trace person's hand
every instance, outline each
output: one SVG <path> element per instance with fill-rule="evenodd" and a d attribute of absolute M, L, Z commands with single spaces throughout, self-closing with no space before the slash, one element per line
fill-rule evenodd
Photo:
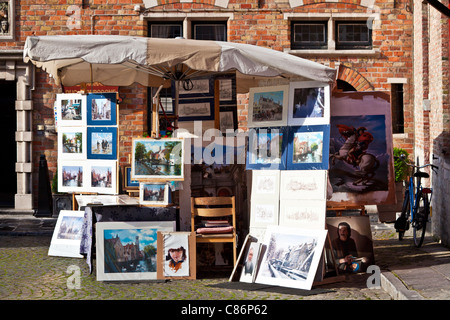
<path fill-rule="evenodd" d="M 353 257 L 350 255 L 348 255 L 344 257 L 345 263 L 350 264 L 353 262 Z"/>

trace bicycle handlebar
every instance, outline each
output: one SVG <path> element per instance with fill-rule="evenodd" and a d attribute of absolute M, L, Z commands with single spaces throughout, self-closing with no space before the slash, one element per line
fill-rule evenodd
<path fill-rule="evenodd" d="M 403 153 L 400 157 L 396 156 L 394 156 L 394 159 L 399 159 L 405 163 L 405 164 L 409 166 L 417 169 L 421 169 L 430 166 L 434 172 L 435 169 L 439 169 L 439 167 L 430 163 L 431 164 L 426 164 L 421 166 L 417 166 L 413 163 L 408 162 L 406 161 L 406 157 Z"/>

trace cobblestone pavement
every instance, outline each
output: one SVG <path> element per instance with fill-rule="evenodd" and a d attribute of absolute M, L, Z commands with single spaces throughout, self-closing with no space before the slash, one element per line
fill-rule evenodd
<path fill-rule="evenodd" d="M 370 289 L 366 286 L 368 274 L 349 275 L 346 280 L 325 285 L 316 286 L 311 290 L 300 290 L 275 286 L 247 285 L 240 283 L 228 282 L 229 273 L 200 276 L 195 280 L 152 281 L 134 282 L 101 282 L 96 280 L 95 273 L 89 274 L 87 265 L 84 259 L 47 256 L 51 236 L 0 236 L 0 300 L 390 300 L 391 296 L 382 289 Z M 74 280 L 73 265 L 80 270 L 81 280 L 79 289 L 73 288 L 76 284 Z"/>

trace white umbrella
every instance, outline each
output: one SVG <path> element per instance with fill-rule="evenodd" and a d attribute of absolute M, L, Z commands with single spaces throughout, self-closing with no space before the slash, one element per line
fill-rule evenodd
<path fill-rule="evenodd" d="M 258 86 L 258 80 L 272 78 L 286 78 L 297 81 L 310 80 L 331 83 L 335 81 L 336 70 L 308 60 L 285 53 L 253 45 L 228 42 L 181 39 L 165 39 L 141 37 L 97 35 L 62 35 L 60 36 L 32 36 L 27 38 L 24 49 L 24 62 L 30 61 L 53 76 L 57 84 L 69 86 L 97 81 L 105 85 L 118 86 L 126 86 L 136 82 L 146 86 L 158 87 L 161 85 L 170 86 L 170 80 L 186 80 L 213 73 L 236 72 L 237 86 L 237 93 L 247 93 L 249 88 Z"/>

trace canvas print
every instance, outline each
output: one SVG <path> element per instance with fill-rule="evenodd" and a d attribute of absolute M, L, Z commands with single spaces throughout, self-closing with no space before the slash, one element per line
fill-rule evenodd
<path fill-rule="evenodd" d="M 287 161 L 287 169 L 292 170 L 326 170 L 328 167 L 329 143 L 329 125 L 318 125 L 316 126 L 298 126 L 290 127 Z"/>
<path fill-rule="evenodd" d="M 101 161 L 93 160 L 87 162 L 87 165 L 90 176 L 89 187 L 89 191 L 101 194 L 117 194 L 117 161 L 113 160 L 105 160 Z"/>
<path fill-rule="evenodd" d="M 57 94 L 56 101 L 56 117 L 58 126 L 82 126 L 86 124 L 86 96 L 79 94 Z"/>
<path fill-rule="evenodd" d="M 335 262 L 338 267 L 339 272 L 344 273 L 354 273 L 365 272 L 368 266 L 375 264 L 372 235 L 369 216 L 344 216 L 340 217 L 327 217 L 326 222 L 331 242 Z"/>
<path fill-rule="evenodd" d="M 264 243 L 266 247 L 257 277 L 255 282 L 265 284 L 310 290 L 313 282 L 322 253 L 327 232 L 326 230 L 313 230 L 275 226 L 269 226 L 265 234 Z"/>
<path fill-rule="evenodd" d="M 289 171 L 280 171 L 280 199 L 284 200 L 285 199 L 326 200 L 327 182 L 327 170 L 289 170 Z"/>
<path fill-rule="evenodd" d="M 174 222 L 160 221 L 156 222 L 98 222 L 96 225 L 96 240 L 97 280 L 101 281 L 122 280 L 141 280 L 156 279 L 157 265 L 156 257 L 157 253 L 157 234 L 158 231 L 174 231 Z"/>
<path fill-rule="evenodd" d="M 248 127 L 283 126 L 287 124 L 287 113 L 289 96 L 288 96 L 289 86 L 274 86 L 272 87 L 266 87 L 250 88 L 249 95 Z"/>
<path fill-rule="evenodd" d="M 86 164 L 82 161 L 70 161 L 66 160 L 64 161 L 58 161 L 58 192 L 83 192 L 87 190 L 88 186 L 86 182 L 86 174 L 88 174 L 85 169 Z"/>
<path fill-rule="evenodd" d="M 393 166 L 393 153 L 392 130 L 389 95 L 382 93 L 367 92 L 358 94 L 344 93 L 333 96 L 333 108 L 330 125 L 330 150 L 329 173 L 330 182 L 333 190 L 333 195 L 329 202 L 344 204 L 361 205 L 375 203 L 379 204 L 393 202 L 395 198 Z"/>
<path fill-rule="evenodd" d="M 132 148 L 132 162 L 131 179 L 164 179 L 171 180 L 184 178 L 184 143 L 183 139 L 172 138 L 166 139 L 161 139 L 144 138 L 140 139 L 133 139 Z"/>
<path fill-rule="evenodd" d="M 262 169 L 269 170 L 284 170 L 286 167 L 286 149 L 288 138 L 288 127 L 278 127 L 276 128 L 254 128 L 250 129 L 249 133 L 247 157 L 246 168 L 248 170 L 258 170 Z"/>
<path fill-rule="evenodd" d="M 306 81 L 302 82 L 296 82 L 290 83 L 290 92 L 288 114 L 288 125 L 304 125 L 325 124 L 329 124 L 330 118 L 330 88 L 328 84 L 311 81 Z"/>
<path fill-rule="evenodd" d="M 79 258 L 84 258 L 80 253 L 80 247 L 82 232 L 82 227 L 84 219 L 84 211 L 60 210 L 51 241 L 48 253 L 49 256 L 55 256 Z"/>
<path fill-rule="evenodd" d="M 280 200 L 280 211 L 279 226 L 288 226 L 292 227 L 294 226 L 306 229 L 317 229 L 322 230 L 325 228 L 326 208 L 326 200 L 306 200 L 288 199 Z"/>
<path fill-rule="evenodd" d="M 144 183 L 140 182 L 140 204 L 147 205 L 167 205 L 169 202 L 169 185 L 165 183 Z"/>
<path fill-rule="evenodd" d="M 252 199 L 265 199 L 269 198 L 274 199 L 279 199 L 280 193 L 280 172 L 284 172 L 279 170 L 252 170 Z"/>
<path fill-rule="evenodd" d="M 117 127 L 87 127 L 87 159 L 102 159 L 113 160 L 117 159 Z"/>
<path fill-rule="evenodd" d="M 90 93 L 87 97 L 87 125 L 117 125 L 117 112 L 116 97 L 116 93 Z"/>
<path fill-rule="evenodd" d="M 178 111 L 179 121 L 209 120 L 213 120 L 215 115 L 214 110 L 214 98 L 208 99 L 188 99 L 180 100 L 178 104 Z"/>
<path fill-rule="evenodd" d="M 86 159 L 87 140 L 87 136 L 85 127 L 60 127 L 58 131 L 58 159 L 63 160 L 73 160 L 78 159 L 82 160 Z"/>

